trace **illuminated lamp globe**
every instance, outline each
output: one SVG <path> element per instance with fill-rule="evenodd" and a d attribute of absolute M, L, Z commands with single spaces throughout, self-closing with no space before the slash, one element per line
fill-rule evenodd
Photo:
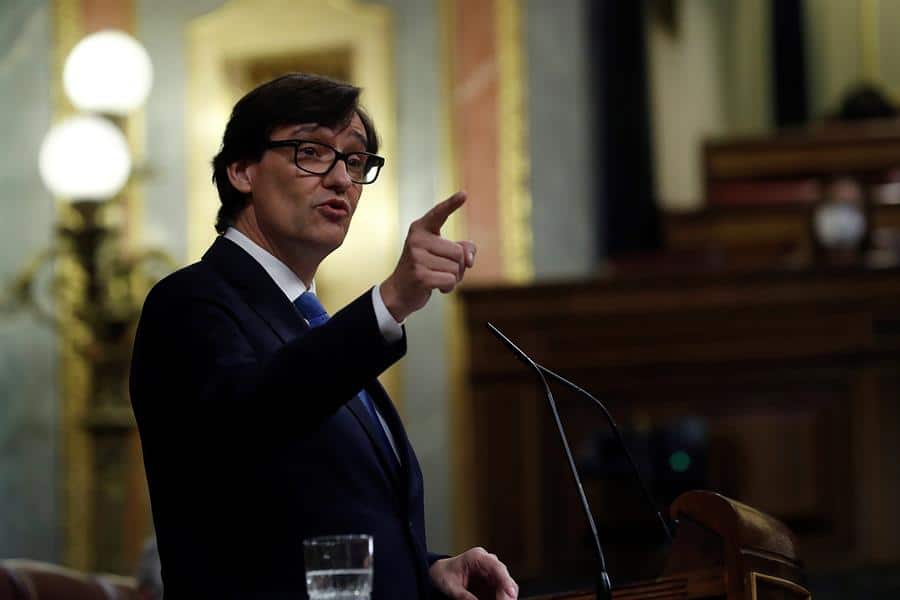
<path fill-rule="evenodd" d="M 69 118 L 60 122 L 49 131 L 42 143 L 39 155 L 39 171 L 45 185 L 55 196 L 76 201 L 103 201 L 116 195 L 127 183 L 131 170 L 131 159 L 127 141 L 119 128 L 108 120 L 98 116 L 84 115 Z"/>
<path fill-rule="evenodd" d="M 120 116 L 126 115 L 144 103 L 152 85 L 153 70 L 149 55 L 141 44 L 128 34 L 117 30 L 104 30 L 86 36 L 73 49 L 66 59 L 63 72 L 64 89 L 72 104 L 80 110 Z"/>

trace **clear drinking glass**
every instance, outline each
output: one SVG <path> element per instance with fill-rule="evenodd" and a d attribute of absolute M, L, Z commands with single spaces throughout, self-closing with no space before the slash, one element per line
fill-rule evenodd
<path fill-rule="evenodd" d="M 349 600 L 370 599 L 373 573 L 373 537 L 366 535 L 339 535 L 337 536 L 318 537 L 304 540 L 304 554 L 307 590 L 310 600 Z"/>

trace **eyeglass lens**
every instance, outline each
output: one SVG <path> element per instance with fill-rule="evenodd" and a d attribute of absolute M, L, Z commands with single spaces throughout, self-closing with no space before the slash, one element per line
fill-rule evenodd
<path fill-rule="evenodd" d="M 336 162 L 336 154 L 334 149 L 328 146 L 311 142 L 305 142 L 298 145 L 296 151 L 297 166 L 311 173 L 318 174 L 326 174 Z M 379 170 L 377 160 L 363 153 L 350 153 L 343 157 L 350 179 L 357 182 L 368 183 L 376 178 Z"/>

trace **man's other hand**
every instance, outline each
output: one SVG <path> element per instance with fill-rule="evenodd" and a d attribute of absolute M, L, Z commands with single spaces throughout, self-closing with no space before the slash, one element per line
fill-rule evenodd
<path fill-rule="evenodd" d="M 518 598 L 518 586 L 511 577 L 506 567 L 496 556 L 477 546 L 455 557 L 435 561 L 430 569 L 430 576 L 435 586 L 445 595 L 453 600 L 506 600 Z"/>
<path fill-rule="evenodd" d="M 399 322 L 426 304 L 433 290 L 437 289 L 444 293 L 450 293 L 462 280 L 466 270 L 474 265 L 476 245 L 468 241 L 454 242 L 441 237 L 440 230 L 450 215 L 464 204 L 467 196 L 464 192 L 457 192 L 431 209 L 423 216 L 411 224 L 399 262 L 393 273 L 382 283 L 380 289 L 385 305 L 393 317 Z"/>

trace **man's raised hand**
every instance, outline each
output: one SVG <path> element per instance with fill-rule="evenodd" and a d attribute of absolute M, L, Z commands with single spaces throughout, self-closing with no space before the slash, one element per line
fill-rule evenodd
<path fill-rule="evenodd" d="M 468 241 L 454 242 L 441 237 L 440 230 L 450 215 L 466 202 L 466 192 L 458 192 L 431 208 L 423 217 L 411 223 L 401 256 L 393 273 L 381 284 L 380 291 L 386 307 L 398 323 L 426 304 L 433 290 L 437 289 L 444 293 L 449 293 L 462 281 L 466 269 L 474 265 L 476 245 Z"/>

